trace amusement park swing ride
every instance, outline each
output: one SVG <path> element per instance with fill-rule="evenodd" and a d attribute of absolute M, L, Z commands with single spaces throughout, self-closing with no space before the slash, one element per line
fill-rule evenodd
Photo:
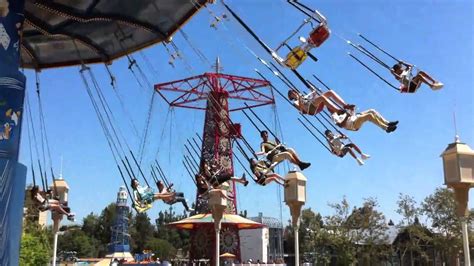
<path fill-rule="evenodd" d="M 162 43 L 170 56 L 169 64 L 174 68 L 174 61 L 183 58 L 172 38 L 176 32 L 180 32 L 202 61 L 208 61 L 204 54 L 191 45 L 188 36 L 180 29 L 192 16 L 209 3 L 216 2 L 211 0 L 149 1 L 138 3 L 126 1 L 88 1 L 84 2 L 31 0 L 13 2 L 4 0 L 0 2 L 0 17 L 7 22 L 8 29 L 0 28 L 1 43 L 7 52 L 8 62 L 0 64 L 0 73 L 10 81 L 5 85 L 0 83 L 0 88 L 10 90 L 15 87 L 18 91 L 8 96 L 13 103 L 5 107 L 12 110 L 23 109 L 25 77 L 17 68 L 34 69 L 38 73 L 44 69 L 81 65 L 80 73 L 116 164 L 129 195 L 134 195 L 127 185 L 127 176 L 132 183 L 141 176 L 149 189 L 151 187 L 141 167 L 142 157 L 149 129 L 154 98 L 158 94 L 169 106 L 205 111 L 204 127 L 200 146 L 194 138 L 185 146 L 189 154 L 182 162 L 190 176 L 203 174 L 208 164 L 213 163 L 220 167 L 215 179 L 234 177 L 235 146 L 249 160 L 245 148 L 256 154 L 243 135 L 241 125 L 233 122 L 229 116 L 232 111 L 241 111 L 251 120 L 244 110 L 249 109 L 255 117 L 259 119 L 252 109 L 257 107 L 274 104 L 274 91 L 291 104 L 293 104 L 258 71 L 260 79 L 237 76 L 221 73 L 219 58 L 216 63 L 214 72 L 154 85 L 145 128 L 138 154 L 133 152 L 120 130 L 114 124 L 115 119 L 97 81 L 88 64 L 103 63 L 108 72 L 113 87 L 116 81 L 108 66 L 116 59 L 126 57 L 129 63 L 128 67 L 140 86 L 152 87 L 132 54 L 156 43 Z M 240 247 L 238 230 L 258 227 L 262 225 L 237 219 L 237 195 L 235 182 L 224 182 L 221 187 L 210 189 L 205 194 L 197 193 L 195 214 L 200 215 L 169 225 L 182 229 L 191 230 L 191 245 L 190 260 L 206 258 L 218 265 L 221 250 L 240 259 Z M 314 10 L 298 1 L 287 0 L 289 4 L 306 16 L 302 23 L 273 50 L 225 3 L 221 2 L 231 16 L 251 35 L 277 64 L 266 62 L 247 47 L 255 57 L 291 90 L 303 93 L 279 68 L 288 68 L 311 93 L 322 96 L 323 90 L 301 75 L 297 69 L 309 56 L 314 62 L 318 60 L 310 51 L 322 45 L 331 35 L 326 18 L 318 10 Z M 422 71 L 413 76 L 411 70 L 417 68 L 398 59 L 359 33 L 366 42 L 394 60 L 410 73 L 399 74 L 372 52 L 360 45 L 347 41 L 353 48 L 388 70 L 401 82 L 405 82 L 403 87 L 394 86 L 352 54 L 350 56 L 390 86 L 402 92 L 415 93 L 422 81 L 435 90 L 443 86 Z M 289 172 L 285 186 L 285 201 L 290 208 L 295 234 L 295 260 L 298 265 L 298 231 L 300 211 L 306 200 L 306 178 L 299 172 Z M 41 101 L 39 77 L 36 79 L 39 110 L 42 148 L 47 147 L 52 181 L 51 200 L 57 200 L 61 209 L 67 208 L 67 198 L 68 186 L 54 176 Z M 17 162 L 21 119 L 20 112 L 4 112 L 15 121 L 11 143 L 3 151 L 2 164 L 5 170 L 7 183 L 12 183 L 14 173 L 9 161 Z M 28 135 L 30 142 L 31 169 L 34 186 L 38 187 L 34 174 L 39 172 L 43 193 L 48 190 L 47 160 L 39 161 L 35 172 L 32 144 L 38 149 L 28 97 L 24 114 L 28 117 Z M 330 152 L 330 147 L 315 134 L 314 129 L 325 139 L 324 134 L 305 115 L 300 114 L 305 121 L 297 120 Z M 157 161 L 152 165 L 151 176 L 157 185 L 160 177 L 169 190 L 172 186 Z M 331 122 L 331 114 L 325 110 L 318 116 L 312 115 L 328 131 L 330 127 L 343 135 Z M 298 37 L 300 44 L 293 47 L 288 43 L 308 25 L 312 27 L 306 37 Z M 210 26 L 215 28 L 229 20 L 226 14 L 219 17 L 209 10 L 214 20 Z M 151 203 L 140 206 L 140 199 L 134 199 L 133 205 L 139 213 L 151 208 Z M 52 209 L 56 232 L 63 214 Z M 0 264 L 10 264 L 2 253 Z M 321 79 L 313 75 L 327 90 L 331 90 Z M 15 200 L 2 199 L 2 203 L 14 204 Z M 280 56 L 283 49 L 289 50 L 286 56 Z M 9 226 L 2 225 L 2 231 L 9 231 Z M 212 219 L 217 238 L 213 238 Z M 7 187 L 8 195 L 12 194 L 12 187 Z M 18 232 L 12 234 L 12 238 L 18 239 Z M 7 217 L 8 213 L 3 211 L 1 218 Z M 14 44 L 9 51 L 10 39 Z M 193 158 L 191 149 L 199 159 Z M 10 215 L 9 220 L 17 216 Z"/>

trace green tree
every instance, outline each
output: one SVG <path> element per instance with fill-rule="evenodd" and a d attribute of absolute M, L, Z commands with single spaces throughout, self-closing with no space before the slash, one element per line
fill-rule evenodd
<path fill-rule="evenodd" d="M 346 226 L 351 229 L 351 233 L 353 234 L 353 241 L 356 241 L 357 251 L 357 261 L 363 265 L 377 265 L 388 259 L 391 254 L 391 252 L 387 238 L 386 231 L 388 230 L 388 226 L 385 217 L 381 212 L 377 210 L 378 204 L 377 200 L 373 198 L 369 198 L 364 200 L 362 208 L 354 208 L 351 214 L 346 221 Z"/>
<path fill-rule="evenodd" d="M 189 240 L 190 236 L 188 231 L 174 229 L 167 226 L 167 224 L 183 219 L 187 217 L 185 214 L 181 215 L 177 215 L 171 211 L 169 212 L 165 211 L 164 213 L 160 211 L 159 216 L 156 220 L 156 226 L 157 230 L 155 236 L 156 237 L 168 241 L 171 245 L 177 249 L 182 249 L 186 253 L 189 249 Z"/>
<path fill-rule="evenodd" d="M 147 249 L 152 250 L 156 257 L 160 258 L 162 260 L 170 260 L 176 257 L 176 248 L 169 242 L 163 239 L 155 238 L 151 238 L 147 240 L 146 245 Z"/>
<path fill-rule="evenodd" d="M 100 225 L 100 221 L 98 216 L 92 213 L 88 214 L 83 220 L 83 224 L 81 230 L 87 235 L 91 237 L 98 238 L 98 234 Z"/>
<path fill-rule="evenodd" d="M 33 221 L 25 221 L 24 228 L 24 232 L 22 236 L 21 242 L 20 253 L 20 265 L 30 266 L 43 265 L 48 264 L 52 254 L 49 242 L 47 230 L 43 229 L 37 224 Z"/>
<path fill-rule="evenodd" d="M 77 252 L 77 257 L 99 257 L 99 249 L 98 247 L 102 244 L 98 240 L 92 237 L 87 235 L 84 231 L 78 230 L 72 230 L 70 231 L 66 231 L 66 233 L 58 238 L 58 247 L 59 251 L 73 251 Z"/>
<path fill-rule="evenodd" d="M 355 243 L 358 242 L 357 236 L 347 222 L 351 214 L 349 202 L 344 198 L 340 203 L 330 203 L 329 206 L 334 210 L 334 214 L 324 217 L 324 223 L 325 227 L 324 234 L 320 236 L 326 240 L 332 253 L 335 257 L 338 265 L 349 265 L 356 262 L 357 249 Z M 329 252 L 327 255 L 331 255 Z M 326 258 L 327 261 L 329 258 Z"/>
<path fill-rule="evenodd" d="M 317 245 L 317 239 L 316 235 L 320 230 L 322 226 L 322 216 L 318 213 L 314 213 L 311 208 L 307 208 L 302 210 L 300 218 L 300 223 L 298 232 L 300 240 L 300 253 L 306 253 L 314 251 Z M 287 252 L 294 252 L 293 246 L 294 240 L 294 230 L 290 219 L 289 224 L 285 229 L 286 233 L 286 237 L 285 239 L 290 245 Z"/>
<path fill-rule="evenodd" d="M 448 264 L 454 262 L 457 253 L 462 248 L 461 221 L 457 216 L 455 211 L 456 209 L 456 202 L 454 197 L 454 193 L 452 190 L 444 188 L 437 188 L 434 193 L 425 198 L 421 208 L 422 212 L 428 219 L 436 233 L 433 235 L 433 243 L 438 251 L 440 252 L 443 262 L 448 263 Z"/>
<path fill-rule="evenodd" d="M 422 211 L 413 197 L 402 194 L 401 193 L 397 202 L 398 208 L 396 212 L 402 216 L 402 219 L 399 223 L 400 232 L 395 242 L 394 247 L 399 256 L 402 263 L 406 260 L 406 255 L 409 255 L 409 260 L 412 266 L 414 265 L 416 259 L 426 260 L 428 257 L 424 246 L 431 241 L 431 233 L 426 227 L 419 222 L 419 218 L 422 214 Z"/>
<path fill-rule="evenodd" d="M 146 249 L 146 244 L 149 239 L 153 237 L 154 227 L 151 223 L 149 218 L 146 212 L 144 213 L 138 213 L 132 220 L 131 226 L 129 228 L 131 236 L 131 244 L 133 252 L 139 253 Z"/>

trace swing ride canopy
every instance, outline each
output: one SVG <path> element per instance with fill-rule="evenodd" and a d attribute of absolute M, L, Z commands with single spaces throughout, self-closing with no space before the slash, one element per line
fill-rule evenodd
<path fill-rule="evenodd" d="M 193 216 L 192 216 L 179 221 L 167 224 L 169 226 L 174 227 L 180 229 L 189 230 L 193 230 L 196 226 L 206 224 L 215 224 L 213 219 L 212 214 L 198 214 Z M 245 218 L 241 216 L 232 214 L 224 214 L 222 220 L 221 219 L 222 224 L 230 224 L 235 225 L 238 229 L 242 230 L 247 229 L 253 229 L 265 227 L 265 225 L 256 222 Z"/>
<path fill-rule="evenodd" d="M 82 63 L 109 63 L 118 58 L 163 41 L 167 40 L 193 16 L 207 0 L 143 0 L 139 1 L 121 0 L 86 0 L 82 1 L 68 0 L 27 0 L 25 6 L 25 22 L 24 26 L 21 59 L 23 68 L 40 69 L 75 65 Z"/>

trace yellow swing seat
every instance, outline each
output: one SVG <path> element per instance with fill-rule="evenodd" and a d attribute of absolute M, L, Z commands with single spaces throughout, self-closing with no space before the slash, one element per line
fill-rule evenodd
<path fill-rule="evenodd" d="M 307 59 L 308 55 L 306 51 L 302 48 L 299 46 L 294 48 L 289 52 L 284 61 L 284 64 L 291 69 L 295 70 L 296 69 Z"/>
<path fill-rule="evenodd" d="M 141 203 L 134 200 L 132 202 L 132 206 L 138 213 L 142 213 L 147 211 L 147 210 L 151 209 L 153 205 L 150 203 Z"/>

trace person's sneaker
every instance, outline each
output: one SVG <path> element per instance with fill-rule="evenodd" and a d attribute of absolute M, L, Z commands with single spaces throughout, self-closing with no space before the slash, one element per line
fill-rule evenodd
<path fill-rule="evenodd" d="M 246 174 L 244 172 L 241 178 L 244 182 L 244 186 L 247 186 L 249 182 L 246 178 Z"/>
<path fill-rule="evenodd" d="M 387 133 L 390 133 L 396 130 L 397 128 L 397 126 L 388 126 L 388 128 L 386 130 Z"/>
<path fill-rule="evenodd" d="M 440 82 L 435 82 L 431 87 L 433 90 L 437 90 L 443 88 L 444 84 Z"/>
<path fill-rule="evenodd" d="M 391 126 L 397 126 L 399 122 L 400 121 L 391 121 L 393 122 L 389 122 L 388 125 Z"/>
<path fill-rule="evenodd" d="M 370 158 L 371 156 L 367 154 L 362 153 L 361 155 L 361 159 L 364 160 L 366 160 Z"/>
<path fill-rule="evenodd" d="M 356 159 L 358 163 L 360 166 L 364 165 L 364 162 L 359 158 Z"/>
<path fill-rule="evenodd" d="M 299 168 L 302 170 L 303 170 L 311 166 L 311 163 L 306 162 L 302 162 L 299 164 Z"/>
<path fill-rule="evenodd" d="M 72 213 L 68 215 L 67 214 L 67 219 L 72 222 L 76 221 L 75 220 L 75 215 L 76 214 Z"/>

